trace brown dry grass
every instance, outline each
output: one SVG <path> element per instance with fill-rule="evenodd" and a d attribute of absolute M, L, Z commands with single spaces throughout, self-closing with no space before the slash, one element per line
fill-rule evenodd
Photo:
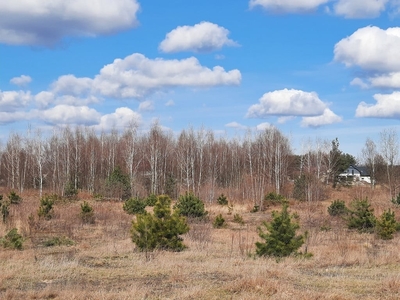
<path fill-rule="evenodd" d="M 249 213 L 251 203 L 235 203 L 231 215 L 226 207 L 208 205 L 211 221 L 221 212 L 228 224 L 226 228 L 213 230 L 211 222 L 201 222 L 191 224 L 191 230 L 184 237 L 187 249 L 181 253 L 157 252 L 147 255 L 136 251 L 129 237 L 129 230 L 132 217 L 123 212 L 121 203 L 88 201 L 94 207 L 96 223 L 92 225 L 81 224 L 79 214 L 81 201 L 56 204 L 54 220 L 28 222 L 29 214 L 36 216 L 39 203 L 37 195 L 26 194 L 22 204 L 12 207 L 10 220 L 6 225 L 0 224 L 0 236 L 16 226 L 26 239 L 23 251 L 0 250 L 0 299 L 7 299 L 316 299 L 400 299 L 400 235 L 389 241 L 383 241 L 370 234 L 361 234 L 347 230 L 342 220 L 330 217 L 326 209 L 332 200 L 315 203 L 305 203 L 291 202 L 290 209 L 299 213 L 302 230 L 308 230 L 307 250 L 315 255 L 310 260 L 291 257 L 278 262 L 272 258 L 254 258 L 254 244 L 258 239 L 256 229 L 263 220 L 270 220 L 272 207 L 267 212 Z M 400 210 L 391 205 L 384 191 L 372 191 L 365 187 L 353 187 L 331 192 L 331 199 L 342 199 L 349 203 L 354 197 L 369 197 L 378 215 L 390 206 L 400 216 Z M 74 246 L 43 247 L 42 241 L 53 236 L 65 236 L 77 242 Z M 234 213 L 242 215 L 246 225 L 233 224 Z M 321 227 L 331 230 L 322 232 Z"/>

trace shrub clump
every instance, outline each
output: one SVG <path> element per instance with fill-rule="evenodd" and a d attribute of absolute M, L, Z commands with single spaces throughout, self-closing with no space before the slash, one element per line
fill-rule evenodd
<path fill-rule="evenodd" d="M 395 197 L 397 198 L 393 198 L 392 197 L 391 202 L 396 205 L 400 205 L 400 193 Z"/>
<path fill-rule="evenodd" d="M 266 204 L 281 204 L 285 202 L 286 200 L 286 199 L 283 195 L 275 193 L 276 192 L 271 192 L 266 195 L 265 194 L 264 200 Z"/>
<path fill-rule="evenodd" d="M 327 209 L 330 216 L 338 216 L 347 214 L 348 210 L 343 200 L 334 200 L 328 208 L 329 209 Z"/>
<path fill-rule="evenodd" d="M 55 200 L 53 196 L 45 196 L 40 199 L 40 204 L 39 208 L 38 213 L 39 218 L 45 218 L 43 219 L 48 220 L 52 219 L 53 215 L 53 207 Z"/>
<path fill-rule="evenodd" d="M 216 228 L 221 228 L 225 226 L 225 220 L 222 215 L 223 214 L 218 214 L 220 215 L 217 215 L 213 223 L 213 227 Z"/>
<path fill-rule="evenodd" d="M 218 204 L 223 206 L 228 205 L 228 201 L 226 196 L 223 194 L 222 194 L 217 198 L 217 202 Z"/>
<path fill-rule="evenodd" d="M 0 195 L 0 210 L 2 217 L 2 218 L 3 223 L 6 223 L 6 221 L 9 215 L 9 208 L 10 202 L 3 199 L 3 195 Z"/>
<path fill-rule="evenodd" d="M 93 224 L 95 221 L 94 216 L 94 212 L 93 208 L 88 202 L 84 201 L 81 205 L 81 209 L 80 216 L 83 222 L 84 223 L 89 224 Z"/>
<path fill-rule="evenodd" d="M 138 214 L 145 214 L 146 212 L 145 207 L 146 209 L 146 201 L 141 199 L 137 197 L 133 197 L 125 201 L 123 205 L 123 210 L 129 214 L 135 215 Z"/>
<path fill-rule="evenodd" d="M 17 228 L 13 228 L 2 238 L 0 240 L 0 245 L 1 243 L 2 247 L 12 249 L 22 250 L 23 246 L 23 238 L 18 232 Z"/>
<path fill-rule="evenodd" d="M 179 215 L 184 216 L 191 218 L 200 218 L 205 217 L 208 213 L 205 209 L 204 204 L 200 199 L 193 194 L 191 193 L 186 192 L 185 195 L 181 195 L 178 200 L 174 207 L 174 209 L 178 211 Z"/>
<path fill-rule="evenodd" d="M 397 231 L 398 227 L 398 224 L 395 218 L 395 213 L 389 209 L 389 210 L 383 212 L 383 213 L 377 221 L 376 219 L 376 232 L 379 238 L 386 240 L 393 239 L 393 234 Z"/>
<path fill-rule="evenodd" d="M 174 251 L 180 251 L 186 248 L 180 235 L 187 233 L 189 229 L 186 219 L 178 214 L 177 210 L 171 211 L 171 200 L 167 195 L 163 195 L 158 197 L 158 199 L 154 207 L 154 214 L 148 213 L 136 215 L 136 220 L 132 220 L 131 235 L 132 240 L 141 251 L 152 251 L 156 249 Z"/>
<path fill-rule="evenodd" d="M 76 243 L 72 240 L 64 236 L 62 237 L 54 237 L 44 241 L 43 244 L 45 247 L 62 246 L 71 246 L 75 244 Z"/>
<path fill-rule="evenodd" d="M 367 232 L 372 233 L 375 227 L 376 223 L 376 218 L 373 213 L 374 211 L 369 202 L 367 198 L 365 199 L 355 199 L 351 204 L 351 208 L 349 211 L 349 216 L 347 220 L 347 224 L 349 229 L 355 229 L 361 232 Z"/>
<path fill-rule="evenodd" d="M 268 231 L 266 232 L 260 227 L 258 227 L 258 233 L 263 242 L 256 242 L 256 255 L 261 256 L 286 257 L 297 251 L 303 244 L 305 239 L 303 235 L 296 235 L 296 231 L 300 228 L 298 223 L 292 220 L 296 217 L 288 213 L 288 204 L 283 204 L 282 210 L 279 212 L 276 211 L 272 212 L 272 221 L 268 223 L 264 221 L 262 225 Z"/>
<path fill-rule="evenodd" d="M 14 191 L 11 191 L 9 195 L 7 196 L 11 204 L 18 204 L 22 202 L 22 198 Z"/>
<path fill-rule="evenodd" d="M 145 203 L 147 206 L 154 207 L 155 203 L 156 205 L 157 200 L 157 196 L 155 194 L 151 194 L 145 199 Z"/>
<path fill-rule="evenodd" d="M 244 225 L 245 223 L 242 216 L 241 215 L 236 213 L 233 218 L 233 222 L 237 223 L 241 225 Z"/>

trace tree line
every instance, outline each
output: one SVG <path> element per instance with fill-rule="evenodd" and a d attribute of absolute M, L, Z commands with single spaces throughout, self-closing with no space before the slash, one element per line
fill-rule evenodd
<path fill-rule="evenodd" d="M 293 196 L 293 185 L 301 178 L 300 193 L 307 201 L 321 199 L 324 186 L 337 184 L 337 175 L 351 163 L 357 162 L 354 157 L 340 151 L 338 138 L 332 141 L 318 139 L 305 141 L 300 154 L 294 155 L 290 139 L 278 129 L 272 126 L 262 131 L 249 131 L 242 137 L 229 138 L 218 136 L 211 130 L 190 128 L 174 135 L 171 131 L 164 131 L 158 123 L 154 123 L 148 131 L 142 131 L 137 124 L 133 123 L 122 132 L 115 130 L 98 133 L 89 127 L 76 127 L 54 128 L 51 134 L 44 134 L 39 130 L 28 129 L 26 134 L 10 133 L 8 139 L 0 148 L 0 186 L 21 192 L 27 189 L 37 189 L 41 196 L 44 192 L 62 195 L 70 188 L 96 194 L 104 194 L 104 188 L 117 169 L 128 179 L 130 196 L 138 196 L 167 194 L 176 199 L 181 194 L 187 191 L 193 192 L 205 200 L 214 201 L 221 190 L 227 190 L 237 200 L 252 200 L 256 204 L 261 203 L 265 195 L 271 191 L 289 197 Z M 393 130 L 386 130 L 381 135 L 380 148 L 369 138 L 362 150 L 360 163 L 368 167 L 373 178 L 388 185 L 391 192 L 395 193 L 397 188 L 396 171 L 398 156 L 398 142 L 397 133 Z"/>

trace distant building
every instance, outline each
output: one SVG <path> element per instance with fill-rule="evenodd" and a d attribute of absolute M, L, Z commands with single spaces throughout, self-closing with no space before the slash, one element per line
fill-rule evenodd
<path fill-rule="evenodd" d="M 350 181 L 350 180 L 355 181 L 363 181 L 369 183 L 371 183 L 371 176 L 366 167 L 360 166 L 350 165 L 343 173 L 339 174 L 339 177 L 347 180 Z"/>

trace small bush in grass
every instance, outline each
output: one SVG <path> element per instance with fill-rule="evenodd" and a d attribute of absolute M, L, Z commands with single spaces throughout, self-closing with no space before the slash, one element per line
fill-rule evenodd
<path fill-rule="evenodd" d="M 154 214 L 148 213 L 136 215 L 136 220 L 132 220 L 131 235 L 132 240 L 141 251 L 152 251 L 158 249 L 162 250 L 179 251 L 183 250 L 185 246 L 180 235 L 187 233 L 189 229 L 185 218 L 179 215 L 177 211 L 171 211 L 171 200 L 167 195 L 158 196 L 158 199 L 154 207 Z"/>
<path fill-rule="evenodd" d="M 135 198 L 131 198 L 125 201 L 123 205 L 123 210 L 129 214 L 135 215 L 138 214 L 142 214 L 146 213 L 145 207 L 146 209 L 146 204 L 145 200 L 143 200 L 137 197 L 133 197 Z"/>
<path fill-rule="evenodd" d="M 154 207 L 155 203 L 156 205 L 157 200 L 157 196 L 154 194 L 150 194 L 145 200 L 146 205 L 152 207 Z"/>
<path fill-rule="evenodd" d="M 400 193 L 395 197 L 397 198 L 393 198 L 392 197 L 391 202 L 396 205 L 400 205 Z"/>
<path fill-rule="evenodd" d="M 258 233 L 263 242 L 256 242 L 256 254 L 260 256 L 265 256 L 284 257 L 296 252 L 303 244 L 305 239 L 303 235 L 296 235 L 296 232 L 299 228 L 299 224 L 295 221 L 292 220 L 297 218 L 288 212 L 288 205 L 284 203 L 281 212 L 276 211 L 272 212 L 272 222 L 263 222 L 263 227 L 267 230 L 266 232 L 260 227 L 258 227 Z"/>
<path fill-rule="evenodd" d="M 84 223 L 93 224 L 95 221 L 94 216 L 94 212 L 93 208 L 88 202 L 84 201 L 82 205 L 81 203 L 81 210 L 80 214 L 81 218 Z"/>
<path fill-rule="evenodd" d="M 8 198 L 11 204 L 18 204 L 22 202 L 22 199 L 15 191 L 11 191 L 9 195 L 8 194 Z"/>
<path fill-rule="evenodd" d="M 0 244 L 5 248 L 13 249 L 22 250 L 23 244 L 23 237 L 19 234 L 17 229 L 16 228 L 12 228 L 3 238 L 0 239 Z"/>
<path fill-rule="evenodd" d="M 221 228 L 225 226 L 225 220 L 222 215 L 223 214 L 218 214 L 220 215 L 217 215 L 213 223 L 213 227 L 216 228 Z"/>
<path fill-rule="evenodd" d="M 259 206 L 258 205 L 254 205 L 254 206 L 250 211 L 250 213 L 255 213 L 259 211 Z"/>
<path fill-rule="evenodd" d="M 334 200 L 328 208 L 328 211 L 329 215 L 334 216 L 338 216 L 347 214 L 348 210 L 346 206 L 344 201 L 340 200 Z"/>
<path fill-rule="evenodd" d="M 38 214 L 39 218 L 43 218 L 46 220 L 50 220 L 53 216 L 53 206 L 55 201 L 53 196 L 49 196 L 45 195 L 47 196 L 42 197 L 40 201 L 40 205 L 39 207 Z"/>
<path fill-rule="evenodd" d="M 347 220 L 347 224 L 349 229 L 355 229 L 361 232 L 367 232 L 371 233 L 374 229 L 376 224 L 376 218 L 373 213 L 374 211 L 369 202 L 368 199 L 355 199 L 351 204 L 351 209 L 349 210 L 349 214 Z"/>
<path fill-rule="evenodd" d="M 285 202 L 286 200 L 286 199 L 283 195 L 275 193 L 276 192 L 271 192 L 266 195 L 265 194 L 264 200 L 266 204 L 273 204 L 271 205 L 277 204 L 281 204 Z"/>
<path fill-rule="evenodd" d="M 244 223 L 243 217 L 239 214 L 235 214 L 233 220 L 233 222 L 237 223 L 241 225 L 244 225 L 245 221 Z"/>
<path fill-rule="evenodd" d="M 228 205 L 228 201 L 226 196 L 223 194 L 221 194 L 217 199 L 217 203 L 220 205 Z"/>
<path fill-rule="evenodd" d="M 44 241 L 43 245 L 46 247 L 61 246 L 71 246 L 75 244 L 76 243 L 72 240 L 64 236 L 62 237 L 54 237 Z"/>
<path fill-rule="evenodd" d="M 5 200 L 3 200 L 3 196 L 1 194 L 0 196 L 0 212 L 1 210 L 2 219 L 3 223 L 6 223 L 6 221 L 9 215 L 9 208 L 10 202 Z"/>
<path fill-rule="evenodd" d="M 185 195 L 181 195 L 178 200 L 174 207 L 178 212 L 181 216 L 185 216 L 191 218 L 200 218 L 205 217 L 208 213 L 205 209 L 204 204 L 200 199 L 193 194 L 191 193 L 186 192 Z"/>
<path fill-rule="evenodd" d="M 78 190 L 75 187 L 74 183 L 72 181 L 68 181 L 66 185 L 65 184 L 64 193 L 64 197 L 65 197 L 72 200 L 72 199 L 76 199 L 78 194 Z"/>
<path fill-rule="evenodd" d="M 398 225 L 398 224 L 395 218 L 395 213 L 389 209 L 389 210 L 383 212 L 383 213 L 377 221 L 376 219 L 376 232 L 379 238 L 386 240 L 393 239 L 393 234 L 397 231 Z"/>

